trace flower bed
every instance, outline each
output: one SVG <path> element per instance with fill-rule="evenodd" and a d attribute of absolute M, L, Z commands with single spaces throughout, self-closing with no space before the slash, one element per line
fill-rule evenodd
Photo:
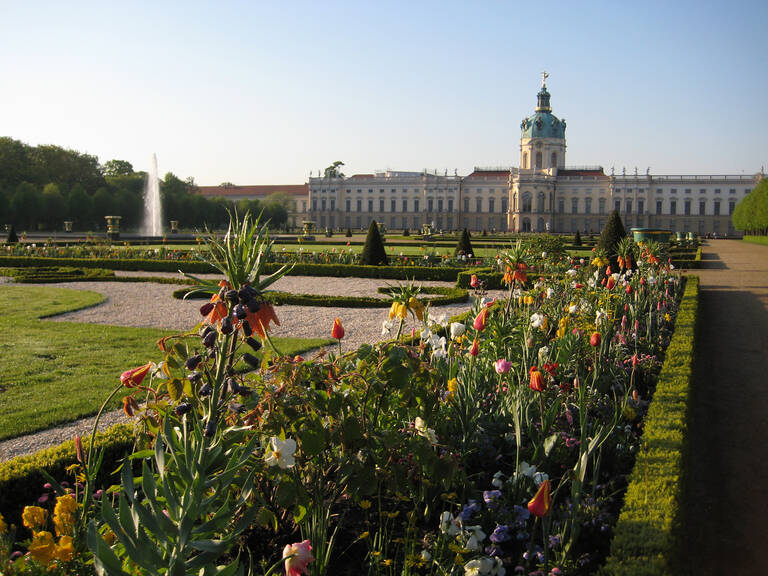
<path fill-rule="evenodd" d="M 163 340 L 161 361 L 126 371 L 120 379 L 132 392 L 123 403 L 127 413 L 138 415 L 140 475 L 123 466 L 121 485 L 97 504 L 93 498 L 99 462 L 95 453 L 83 454 L 78 470 L 84 482 L 74 495 L 83 507 L 68 533 L 48 538 L 50 554 L 44 556 L 33 543 L 44 539 L 43 513 L 28 513 L 33 539 L 29 559 L 17 560 L 18 567 L 40 565 L 67 570 L 66 551 L 73 546 L 79 559 L 94 555 L 100 573 L 167 570 L 171 573 L 195 573 L 204 566 L 220 564 L 234 573 L 248 553 L 266 569 L 283 554 L 287 571 L 310 569 L 312 574 L 498 574 L 536 571 L 545 574 L 591 574 L 603 561 L 625 484 L 641 443 L 640 430 L 676 316 L 683 283 L 655 255 L 640 256 L 639 268 L 613 273 L 598 256 L 592 264 L 557 258 L 543 266 L 544 278 L 529 278 L 531 255 L 519 244 L 501 256 L 509 299 L 488 302 L 481 278 L 469 279 L 476 295 L 468 320 L 450 323 L 428 316 L 414 284 L 401 285 L 392 295 L 389 325 L 396 340 L 343 353 L 343 322 L 328 327 L 340 350 L 309 361 L 266 353 L 260 362 L 250 352 L 269 345 L 268 331 L 277 314 L 263 292 L 284 270 L 264 279 L 257 232 L 246 220 L 226 243 L 213 246 L 210 261 L 228 280 L 203 287 L 214 295 L 200 310 L 205 319 L 197 332 Z M 424 324 L 417 344 L 400 341 L 404 319 L 411 314 Z"/>

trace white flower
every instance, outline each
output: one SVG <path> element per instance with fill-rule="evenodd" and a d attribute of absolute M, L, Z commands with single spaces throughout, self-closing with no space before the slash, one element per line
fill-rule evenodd
<path fill-rule="evenodd" d="M 469 526 L 465 528 L 465 532 L 468 536 L 466 543 L 464 547 L 469 550 L 478 550 L 481 548 L 482 544 L 486 537 L 486 534 L 482 530 L 480 526 Z"/>
<path fill-rule="evenodd" d="M 295 440 L 288 438 L 284 441 L 277 437 L 271 437 L 265 455 L 265 461 L 268 466 L 278 466 L 282 469 L 286 469 L 294 466 L 295 462 L 294 454 L 297 446 Z"/>
<path fill-rule="evenodd" d="M 448 319 L 447 314 L 443 313 L 438 315 L 436 315 L 433 320 L 431 319 L 433 324 L 436 324 L 442 327 L 447 327 L 448 325 Z"/>
<path fill-rule="evenodd" d="M 521 463 L 520 462 L 519 471 L 523 476 L 526 476 L 532 478 L 534 474 L 535 474 L 537 470 L 535 465 L 530 465 L 525 461 Z"/>
<path fill-rule="evenodd" d="M 595 325 L 597 326 L 607 320 L 608 320 L 609 316 L 607 311 L 601 308 L 596 312 Z"/>
<path fill-rule="evenodd" d="M 618 273 L 614 273 L 610 276 L 613 278 L 614 282 L 618 282 L 620 278 L 620 274 Z"/>
<path fill-rule="evenodd" d="M 494 475 L 492 480 L 491 483 L 495 488 L 501 489 L 503 486 L 503 474 L 501 471 L 497 471 Z"/>
<path fill-rule="evenodd" d="M 431 330 L 428 328 L 426 328 L 420 332 L 422 333 L 420 334 L 421 340 L 426 341 L 430 340 L 432 336 L 433 336 Z"/>
<path fill-rule="evenodd" d="M 534 483 L 538 486 L 544 481 L 549 479 L 548 474 L 541 472 L 536 472 L 533 476 Z"/>
<path fill-rule="evenodd" d="M 577 272 L 575 269 L 570 269 L 566 271 L 566 275 L 572 277 L 576 276 Z"/>
<path fill-rule="evenodd" d="M 520 288 L 516 288 L 513 292 L 513 297 L 516 298 L 520 298 L 522 295 L 522 291 Z"/>
<path fill-rule="evenodd" d="M 544 325 L 545 319 L 544 315 L 538 313 L 534 313 L 531 317 L 530 321 L 532 328 L 540 328 Z"/>
<path fill-rule="evenodd" d="M 423 549 L 420 554 L 421 559 L 426 562 L 430 562 L 432 560 L 432 556 L 430 552 L 428 550 L 424 549 Z"/>
<path fill-rule="evenodd" d="M 555 293 L 554 289 L 550 287 L 549 286 L 546 290 L 546 298 L 550 299 L 554 297 Z"/>
<path fill-rule="evenodd" d="M 656 283 L 656 280 L 654 276 L 650 275 L 648 277 L 648 283 L 652 285 Z"/>
<path fill-rule="evenodd" d="M 538 351 L 538 356 L 539 364 L 543 364 L 547 362 L 549 358 L 550 349 L 546 346 L 542 346 Z"/>
<path fill-rule="evenodd" d="M 460 518 L 455 518 L 447 511 L 442 513 L 440 520 L 440 529 L 442 533 L 452 537 L 458 535 L 461 530 L 460 528 L 461 522 Z"/>
<path fill-rule="evenodd" d="M 572 303 L 569 307 L 568 310 L 570 314 L 574 314 L 577 313 L 578 309 L 578 307 L 577 305 Z"/>
<path fill-rule="evenodd" d="M 505 570 L 499 558 L 482 557 L 471 560 L 464 566 L 465 576 L 505 576 Z M 499 572 L 499 567 L 502 571 Z"/>
<path fill-rule="evenodd" d="M 414 422 L 414 426 L 419 436 L 426 438 L 433 445 L 437 444 L 437 439 L 435 431 L 432 429 L 427 427 L 426 423 L 421 417 L 416 417 Z"/>
<path fill-rule="evenodd" d="M 388 319 L 387 319 L 383 321 L 381 335 L 383 336 L 389 334 L 394 325 L 392 320 Z"/>
<path fill-rule="evenodd" d="M 454 322 L 450 326 L 450 336 L 452 340 L 453 340 L 465 333 L 466 327 L 464 323 Z"/>
<path fill-rule="evenodd" d="M 548 252 L 544 251 L 541 254 L 542 259 L 547 257 L 547 253 Z"/>

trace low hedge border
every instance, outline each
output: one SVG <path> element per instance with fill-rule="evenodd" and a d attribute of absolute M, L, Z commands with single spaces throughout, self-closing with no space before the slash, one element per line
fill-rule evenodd
<path fill-rule="evenodd" d="M 87 268 L 102 268 L 111 270 L 202 273 L 213 273 L 217 271 L 204 262 L 180 260 L 116 259 L 56 258 L 15 256 L 1 256 L 0 267 L 24 267 L 69 266 Z M 458 274 L 467 269 L 454 267 L 392 266 L 376 266 L 333 264 L 296 263 L 289 274 L 306 276 L 377 278 L 404 280 L 430 280 L 455 282 Z M 263 269 L 265 274 L 270 274 L 278 270 L 283 265 L 278 263 L 266 263 Z"/>
<path fill-rule="evenodd" d="M 0 276 L 7 276 L 13 278 L 15 283 L 50 283 L 74 281 L 91 281 L 110 280 L 115 278 L 114 271 L 101 268 L 64 267 L 54 266 L 49 267 L 13 268 L 0 268 Z"/>
<path fill-rule="evenodd" d="M 298 294 L 276 291 L 270 291 L 263 294 L 265 300 L 277 305 L 296 305 L 326 307 L 355 308 L 387 308 L 391 306 L 391 301 L 384 299 L 372 297 L 335 296 L 311 294 Z M 438 295 L 421 298 L 422 303 L 436 306 L 466 302 L 468 295 L 468 290 L 459 288 L 428 287 L 424 292 Z M 182 299 L 189 292 L 189 288 L 181 288 L 173 292 L 173 296 L 178 299 Z M 208 295 L 202 292 L 193 294 L 188 298 L 197 299 L 209 299 Z M 388 288 L 379 288 L 380 293 Z"/>
<path fill-rule="evenodd" d="M 688 407 L 692 377 L 696 328 L 699 305 L 699 277 L 689 275 L 675 325 L 674 334 L 665 354 L 665 359 L 653 398 L 645 420 L 642 448 L 637 457 L 611 544 L 610 555 L 599 573 L 603 576 L 654 576 L 679 573 L 677 564 L 682 515 L 682 482 L 687 445 Z"/>
<path fill-rule="evenodd" d="M 74 439 L 55 446 L 41 450 L 33 454 L 21 456 L 0 463 L 0 511 L 8 523 L 20 524 L 22 511 L 24 506 L 36 503 L 44 490 L 43 486 L 48 480 L 39 472 L 42 469 L 59 481 L 67 481 L 72 485 L 73 479 L 67 475 L 66 468 L 76 462 L 76 456 Z M 126 424 L 118 424 L 96 435 L 96 446 L 104 449 L 104 460 L 97 483 L 107 484 L 117 464 L 132 447 L 134 442 L 132 426 Z M 90 443 L 84 438 L 84 449 Z"/>

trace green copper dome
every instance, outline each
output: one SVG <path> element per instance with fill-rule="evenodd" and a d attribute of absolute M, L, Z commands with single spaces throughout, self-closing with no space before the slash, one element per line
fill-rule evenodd
<path fill-rule="evenodd" d="M 565 131 L 566 125 L 565 120 L 560 120 L 551 113 L 550 100 L 550 94 L 544 85 L 538 95 L 538 103 L 534 115 L 523 120 L 521 124 L 522 138 L 565 138 Z"/>

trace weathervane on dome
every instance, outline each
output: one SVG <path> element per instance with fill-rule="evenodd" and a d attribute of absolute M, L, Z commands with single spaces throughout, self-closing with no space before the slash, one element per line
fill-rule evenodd
<path fill-rule="evenodd" d="M 546 81 L 549 76 L 549 74 L 545 71 L 543 71 L 542 74 L 542 88 L 546 88 Z"/>

